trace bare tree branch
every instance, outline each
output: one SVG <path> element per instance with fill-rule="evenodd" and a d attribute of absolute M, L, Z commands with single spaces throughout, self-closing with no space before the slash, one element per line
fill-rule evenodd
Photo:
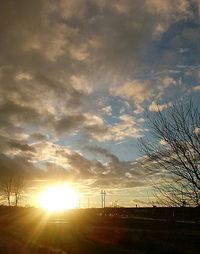
<path fill-rule="evenodd" d="M 142 154 L 146 156 L 151 165 L 160 170 L 165 178 L 161 185 L 157 185 L 155 189 L 159 192 L 160 198 L 168 202 L 168 203 L 179 204 L 183 203 L 183 197 L 191 205 L 199 205 L 200 201 L 200 132 L 196 131 L 200 129 L 200 112 L 198 107 L 195 107 L 191 99 L 185 106 L 181 101 L 174 104 L 169 108 L 163 111 L 160 110 L 159 105 L 157 112 L 148 116 L 148 121 L 149 137 L 147 138 L 140 139 L 139 143 Z M 169 183 L 166 179 L 167 175 L 173 178 Z"/>

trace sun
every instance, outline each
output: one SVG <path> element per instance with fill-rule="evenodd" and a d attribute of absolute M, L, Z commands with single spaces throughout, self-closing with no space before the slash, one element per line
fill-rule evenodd
<path fill-rule="evenodd" d="M 68 185 L 66 184 L 58 184 L 60 185 L 55 185 L 47 187 L 39 196 L 39 203 L 40 207 L 45 209 L 49 211 L 49 212 L 60 211 L 68 209 L 76 208 L 78 200 L 78 195 L 74 189 Z"/>

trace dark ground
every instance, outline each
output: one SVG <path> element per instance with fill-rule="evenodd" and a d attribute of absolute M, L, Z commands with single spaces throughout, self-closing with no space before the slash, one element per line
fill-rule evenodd
<path fill-rule="evenodd" d="M 94 211 L 90 210 L 74 211 L 49 216 L 44 212 L 38 209 L 30 208 L 16 208 L 0 207 L 0 254 L 29 254 L 66 253 L 77 254 L 81 253 L 85 254 L 95 253 L 93 254 L 121 253 L 144 254 L 157 253 L 179 253 L 184 254 L 188 253 L 195 254 L 200 253 L 200 224 L 190 223 L 176 222 L 172 220 L 155 220 L 135 218 L 119 215 L 113 212 L 112 216 L 102 215 L 102 210 Z"/>

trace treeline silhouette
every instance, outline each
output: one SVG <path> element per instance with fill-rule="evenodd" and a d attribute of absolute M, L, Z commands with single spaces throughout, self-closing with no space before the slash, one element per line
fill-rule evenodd
<path fill-rule="evenodd" d="M 87 218 L 94 218 L 98 217 L 105 218 L 119 218 L 126 219 L 130 218 L 134 219 L 155 220 L 174 221 L 200 223 L 200 207 L 156 207 L 126 208 L 120 208 L 106 207 L 104 208 L 89 208 L 75 209 L 51 213 L 51 217 L 56 218 L 58 217 L 62 218 L 69 217 L 86 219 Z M 45 213 L 45 211 L 38 208 L 13 207 L 4 206 L 0 206 L 0 215 L 5 214 L 12 214 L 19 215 L 36 213 L 39 215 Z"/>

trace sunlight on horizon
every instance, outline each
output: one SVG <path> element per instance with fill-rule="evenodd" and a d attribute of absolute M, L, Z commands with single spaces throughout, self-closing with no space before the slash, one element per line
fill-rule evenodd
<path fill-rule="evenodd" d="M 40 193 L 39 198 L 39 203 L 40 207 L 45 209 L 50 212 L 66 210 L 67 209 L 72 209 L 76 207 L 78 202 L 78 193 L 70 186 L 66 184 L 56 184 L 58 185 L 53 185 L 49 186 Z"/>

